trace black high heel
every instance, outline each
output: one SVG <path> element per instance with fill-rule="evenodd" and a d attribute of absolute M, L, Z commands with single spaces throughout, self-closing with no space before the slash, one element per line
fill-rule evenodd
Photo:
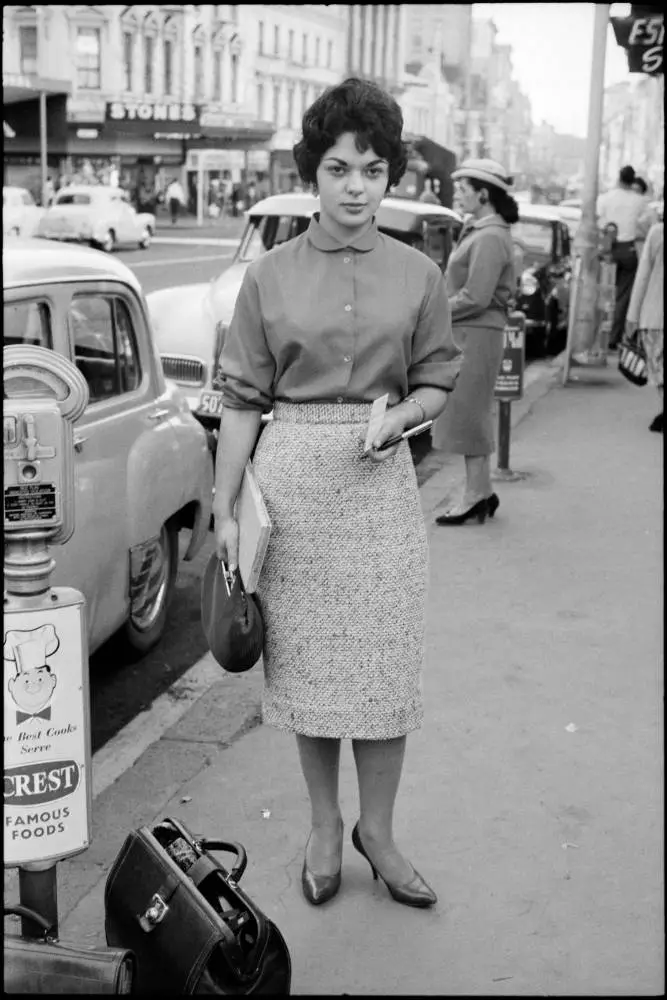
<path fill-rule="evenodd" d="M 493 518 L 494 515 L 500 504 L 499 496 L 494 492 L 487 499 L 487 513 L 489 518 Z"/>
<path fill-rule="evenodd" d="M 373 863 L 366 852 L 361 841 L 357 822 L 352 832 L 352 843 L 355 848 L 368 862 L 372 870 L 374 881 L 379 877 L 384 883 L 394 900 L 413 907 L 424 908 L 434 905 L 437 901 L 437 896 L 413 866 L 414 876 L 410 881 L 401 885 L 393 885 L 382 876 Z"/>
<path fill-rule="evenodd" d="M 440 515 L 435 518 L 436 523 L 440 525 L 460 525 L 465 523 L 469 518 L 476 517 L 479 523 L 483 524 L 486 518 L 488 511 L 489 499 L 483 498 L 476 503 L 466 511 L 460 514 L 450 515 L 446 514 Z"/>
<path fill-rule="evenodd" d="M 334 875 L 317 875 L 308 868 L 307 861 L 307 842 L 303 863 L 301 879 L 303 894 L 307 901 L 313 905 L 320 905 L 328 901 L 338 893 L 341 883 L 341 867 Z"/>

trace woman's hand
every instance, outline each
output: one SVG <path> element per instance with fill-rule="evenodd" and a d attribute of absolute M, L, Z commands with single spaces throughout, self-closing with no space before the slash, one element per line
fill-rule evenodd
<path fill-rule="evenodd" d="M 225 562 L 230 571 L 234 572 L 238 566 L 238 546 L 239 534 L 238 523 L 234 517 L 228 515 L 219 517 L 214 514 L 214 530 L 216 554 L 219 559 Z"/>
<path fill-rule="evenodd" d="M 394 456 L 399 446 L 400 441 L 386 450 L 378 451 L 378 447 L 391 438 L 403 433 L 406 428 L 406 413 L 403 407 L 394 407 L 387 410 L 382 424 L 373 441 L 368 456 L 375 461 L 384 461 Z"/>

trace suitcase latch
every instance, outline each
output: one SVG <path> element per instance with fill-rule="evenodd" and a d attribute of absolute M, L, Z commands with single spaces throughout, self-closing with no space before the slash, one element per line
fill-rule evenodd
<path fill-rule="evenodd" d="M 139 917 L 139 922 L 142 929 L 148 933 L 154 929 L 164 918 L 170 909 L 167 904 L 157 892 L 151 899 L 150 903 L 144 914 Z"/>

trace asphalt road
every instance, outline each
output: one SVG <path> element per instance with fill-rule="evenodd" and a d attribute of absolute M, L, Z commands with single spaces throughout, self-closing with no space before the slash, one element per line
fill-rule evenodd
<path fill-rule="evenodd" d="M 115 255 L 134 271 L 146 294 L 153 291 L 178 285 L 208 281 L 216 277 L 228 267 L 232 259 L 234 248 L 230 246 L 193 245 L 189 244 L 167 244 L 155 243 L 147 250 L 124 250 Z"/>

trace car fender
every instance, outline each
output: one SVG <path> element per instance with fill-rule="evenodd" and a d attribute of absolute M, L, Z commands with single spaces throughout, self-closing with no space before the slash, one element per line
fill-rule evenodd
<path fill-rule="evenodd" d="M 148 425 L 151 429 L 138 436 L 128 456 L 127 474 L 128 490 L 128 536 L 130 548 L 158 535 L 162 525 L 193 502 L 200 510 L 189 548 L 190 559 L 206 539 L 202 524 L 208 529 L 212 502 L 213 475 L 211 459 L 205 431 L 192 415 L 178 387 L 167 381 L 164 393 L 155 399 L 149 411 L 166 411 L 163 420 L 156 426 Z"/>

